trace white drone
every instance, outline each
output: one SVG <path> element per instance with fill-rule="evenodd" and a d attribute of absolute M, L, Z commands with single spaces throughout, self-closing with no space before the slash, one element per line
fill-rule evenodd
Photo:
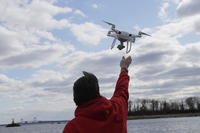
<path fill-rule="evenodd" d="M 117 47 L 120 51 L 121 50 L 126 47 L 124 45 L 124 44 L 122 43 L 127 42 L 126 53 L 129 53 L 130 52 L 132 47 L 132 43 L 136 42 L 135 41 L 135 38 L 141 38 L 142 36 L 143 35 L 152 36 L 148 34 L 140 31 L 139 30 L 138 35 L 132 34 L 129 33 L 124 31 L 120 31 L 116 29 L 115 30 L 115 25 L 109 22 L 105 21 L 102 22 L 108 23 L 106 24 L 113 26 L 110 28 L 112 29 L 108 31 L 107 36 L 113 37 L 114 39 L 111 46 L 111 48 L 112 50 L 115 45 L 117 39 L 118 41 L 119 39 L 120 43 Z"/>

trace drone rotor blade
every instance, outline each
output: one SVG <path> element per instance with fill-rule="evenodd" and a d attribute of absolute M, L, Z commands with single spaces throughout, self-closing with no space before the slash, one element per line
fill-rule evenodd
<path fill-rule="evenodd" d="M 115 43 L 117 39 L 115 37 L 112 43 L 111 48 L 112 50 L 115 45 Z"/>
<path fill-rule="evenodd" d="M 152 36 L 148 34 L 143 32 L 139 31 L 138 35 L 143 35 Z"/>
<path fill-rule="evenodd" d="M 104 23 L 108 23 L 107 24 L 112 26 L 112 28 L 115 28 L 115 25 L 109 22 L 103 20 Z"/>
<path fill-rule="evenodd" d="M 103 22 L 107 23 L 109 25 L 115 25 L 111 23 L 103 20 Z"/>
<path fill-rule="evenodd" d="M 139 34 L 141 35 L 143 35 L 152 36 L 148 34 L 140 31 Z"/>
<path fill-rule="evenodd" d="M 150 36 L 152 35 L 146 34 L 148 33 L 143 33 L 143 35 Z"/>

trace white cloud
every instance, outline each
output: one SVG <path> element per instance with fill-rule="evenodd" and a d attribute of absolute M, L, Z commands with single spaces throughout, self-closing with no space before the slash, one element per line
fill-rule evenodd
<path fill-rule="evenodd" d="M 49 1 L 43 0 L 45 1 L 33 0 L 34 1 L 18 0 L 14 1 L 10 0 L 4 1 L 2 0 L 0 6 L 0 51 L 1 69 L 16 67 L 38 67 L 51 62 L 56 59 L 63 54 L 63 50 L 68 51 L 73 47 L 69 44 L 64 44 L 68 46 L 64 46 L 57 43 L 62 43 L 62 41 L 59 41 L 49 30 L 62 28 L 68 26 L 68 20 L 64 19 L 56 20 L 53 16 L 63 13 L 68 13 L 72 12 L 72 9 L 68 7 L 61 7 L 54 5 L 54 1 Z M 42 58 L 44 59 L 47 57 L 46 61 L 41 60 Z"/>
<path fill-rule="evenodd" d="M 169 97 L 176 98 L 192 96 L 199 96 L 199 89 L 200 85 L 198 81 L 200 77 L 199 71 L 200 67 L 199 62 L 199 49 L 200 41 L 190 44 L 181 45 L 178 39 L 183 38 L 190 33 L 199 33 L 199 24 L 200 18 L 196 11 L 192 12 L 192 7 L 188 14 L 186 9 L 185 11 L 186 17 L 181 16 L 180 12 L 182 7 L 186 8 L 183 3 L 188 6 L 195 1 L 184 1 L 180 1 L 180 5 L 178 0 L 173 4 L 179 5 L 176 12 L 179 12 L 178 17 L 172 19 L 163 25 L 157 27 L 153 29 L 152 38 L 145 39 L 140 41 L 142 44 L 135 48 L 135 55 L 134 72 L 132 72 L 132 76 L 135 81 L 132 86 L 137 89 L 133 91 L 134 97 L 140 97 L 140 98 L 148 96 L 152 97 L 159 98 Z M 170 6 L 164 4 L 171 1 L 166 0 L 163 4 L 163 13 L 161 16 L 166 14 L 164 8 Z"/>
<path fill-rule="evenodd" d="M 0 41 L 2 41 L 1 45 L 2 49 L 2 55 L 5 56 L 14 50 L 10 48 L 16 48 L 15 52 L 21 52 L 20 49 L 26 49 L 26 45 L 31 45 L 36 43 L 40 43 L 41 40 L 46 39 L 49 41 L 55 41 L 58 39 L 48 30 L 59 29 L 69 29 L 79 41 L 89 44 L 98 44 L 104 38 L 104 33 L 105 29 L 100 26 L 93 23 L 89 22 L 78 24 L 73 23 L 66 18 L 60 19 L 58 20 L 54 18 L 56 15 L 63 14 L 67 14 L 71 13 L 81 15 L 79 16 L 85 17 L 86 15 L 81 11 L 77 9 L 73 9 L 69 7 L 61 7 L 54 5 L 55 1 L 40 1 L 36 0 L 30 1 L 22 1 L 18 0 L 13 2 L 9 0 L 7 1 L 1 1 L 0 8 L 0 20 L 2 28 L 0 30 L 2 30 L 2 37 L 0 37 Z M 7 46 L 2 43 L 6 42 Z M 17 44 L 18 45 L 14 45 L 14 43 Z M 10 32 L 8 33 L 5 32 Z"/>
<path fill-rule="evenodd" d="M 33 76 L 29 79 L 27 81 L 28 84 L 34 87 L 38 87 L 42 88 L 47 91 L 63 93 L 62 94 L 68 95 L 68 92 L 70 92 L 69 95 L 72 94 L 72 83 L 73 85 L 72 79 L 72 75 L 68 74 L 69 73 L 64 73 L 58 72 L 51 70 L 41 70 L 39 71 L 32 75 Z"/>
<path fill-rule="evenodd" d="M 19 35 L 18 36 L 17 32 L 11 31 L 6 28 L 0 26 L 0 58 L 5 57 L 3 56 L 11 55 L 15 53 L 23 51 L 24 46 L 21 43 Z"/>
<path fill-rule="evenodd" d="M 166 26 L 166 28 L 170 29 L 168 31 L 172 30 L 171 31 L 171 35 L 173 34 L 177 36 L 182 36 L 186 34 L 194 32 L 194 33 L 199 34 L 200 26 L 200 17 L 199 12 L 200 12 L 199 8 L 198 8 L 200 4 L 199 1 L 187 0 L 174 0 L 176 1 L 168 0 L 164 0 L 163 3 L 163 8 L 160 8 L 164 10 L 166 8 L 164 8 L 166 4 L 164 3 L 169 3 L 168 8 L 175 6 L 175 13 L 176 15 L 170 19 L 168 17 L 168 23 Z M 165 16 L 165 12 L 163 12 L 164 17 Z M 162 16 L 162 14 L 160 11 L 160 15 Z M 171 8 L 170 10 L 172 10 Z M 167 13 L 167 10 L 166 11 Z"/>
<path fill-rule="evenodd" d="M 74 13 L 83 17 L 87 17 L 86 16 L 81 10 L 76 9 L 74 12 Z"/>
<path fill-rule="evenodd" d="M 178 37 L 182 37 L 187 34 L 190 33 L 197 33 L 199 32 L 199 28 L 197 28 L 199 25 L 200 19 L 200 15 L 193 15 L 195 16 L 190 16 L 189 18 L 189 16 L 186 18 L 177 18 L 173 20 L 172 20 L 166 24 L 162 25 L 163 26 L 157 27 L 160 29 L 156 31 L 158 32 L 155 32 L 155 35 L 160 37 L 163 36 L 168 36 L 176 38 Z"/>
<path fill-rule="evenodd" d="M 73 45 L 67 42 L 64 42 L 59 38 L 54 35 L 53 30 L 67 29 L 71 31 L 80 42 L 91 44 L 96 44 L 102 40 L 104 35 L 105 35 L 102 30 L 105 30 L 100 26 L 89 22 L 78 24 L 73 23 L 66 18 L 56 19 L 56 16 L 62 14 L 68 14 L 73 15 L 77 14 L 83 17 L 87 16 L 80 10 L 68 7 L 63 7 L 57 6 L 55 0 L 41 0 L 43 1 L 35 0 L 31 1 L 23 0 L 18 0 L 14 1 L 10 0 L 4 1 L 0 0 L 0 55 L 0 97 L 4 104 L 1 107 L 0 116 L 7 116 L 0 120 L 8 123 L 11 117 L 18 117 L 18 119 L 24 117 L 31 118 L 35 113 L 44 114 L 54 114 L 59 111 L 63 114 L 66 112 L 67 108 L 71 111 L 74 106 L 72 95 L 72 84 L 76 77 L 73 79 L 71 73 L 65 74 L 64 73 L 51 70 L 40 70 L 42 66 L 49 67 L 46 69 L 51 69 L 51 66 L 56 69 L 62 69 L 59 63 L 61 59 L 71 53 L 75 49 Z M 11 78 L 17 76 L 10 71 L 18 72 L 19 69 L 23 73 L 30 69 L 31 70 L 35 70 L 36 72 L 31 73 L 27 79 L 22 79 L 23 76 L 16 79 Z M 11 73 L 9 77 L 2 73 Z M 68 117 L 72 116 L 72 112 Z M 46 115 L 51 119 L 50 115 Z"/>
<path fill-rule="evenodd" d="M 198 0 L 181 0 L 179 4 L 178 3 L 177 12 L 178 15 L 183 17 L 185 16 L 189 16 L 200 13 L 200 7 L 199 9 L 200 3 L 200 1 Z"/>
<path fill-rule="evenodd" d="M 186 97 L 200 92 L 196 88 L 200 87 L 200 83 L 196 82 L 200 79 L 199 73 L 200 67 L 198 62 L 200 51 L 198 47 L 199 44 L 195 44 L 184 46 L 177 42 L 175 43 L 175 38 L 166 37 L 165 39 L 153 38 L 149 39 L 146 39 L 139 41 L 137 46 L 131 54 L 132 56 L 134 51 L 133 63 L 130 67 L 130 71 L 129 72 L 131 77 L 130 90 L 130 96 L 136 98 L 148 97 L 153 98 L 167 98 L 170 96 L 174 98 Z M 4 85 L 11 89 L 14 86 L 19 86 L 17 88 L 21 90 L 20 95 L 12 93 L 4 88 L 4 96 L 9 95 L 11 99 L 22 97 L 25 103 L 21 108 L 21 111 L 27 113 L 32 110 L 34 112 L 44 112 L 49 110 L 54 111 L 58 110 L 62 111 L 66 109 L 63 105 L 69 106 L 68 110 L 73 110 L 74 106 L 72 98 L 72 87 L 73 83 L 78 77 L 82 75 L 81 71 L 85 70 L 96 74 L 99 79 L 101 93 L 105 96 L 110 97 L 112 95 L 119 71 L 119 62 L 123 52 L 119 51 L 106 50 L 105 51 L 86 53 L 87 52 L 76 51 L 64 57 L 60 60 L 60 64 L 63 68 L 64 71 L 61 72 L 49 70 L 41 70 L 34 74 L 20 86 L 15 83 L 20 81 L 11 80 L 5 76 L 0 76 L 0 82 L 7 82 L 7 85 L 1 84 L 2 89 Z M 162 40 L 168 40 L 164 44 Z M 24 94 L 29 94 L 28 96 Z M 36 106 L 37 108 L 32 108 Z M 193 64 L 195 60 L 195 64 Z"/>
<path fill-rule="evenodd" d="M 7 75 L 0 74 L 0 93 L 1 101 L 3 102 L 1 105 L 0 115 L 5 117 L 1 118 L 1 122 L 5 122 L 9 123 L 10 122 L 10 118 L 14 118 L 20 120 L 20 118 L 26 118 L 23 120 L 32 120 L 33 116 L 38 115 L 40 119 L 44 117 L 43 113 L 45 112 L 48 118 L 52 119 L 51 115 L 47 115 L 52 113 L 54 114 L 57 112 L 63 112 L 62 117 L 64 113 L 69 107 L 73 109 L 74 106 L 72 97 L 67 95 L 68 94 L 54 92 L 52 91 L 46 90 L 40 87 L 32 86 L 26 81 L 22 81 L 13 79 L 6 76 Z M 41 79 L 41 76 L 37 78 Z M 49 76 L 48 74 L 45 76 Z"/>
<path fill-rule="evenodd" d="M 76 36 L 79 41 L 83 43 L 88 44 L 97 45 L 100 41 L 106 37 L 106 29 L 103 28 L 99 25 L 97 25 L 93 23 L 89 22 L 86 22 L 82 24 L 71 24 L 70 29 L 74 35 L 75 36 Z"/>
<path fill-rule="evenodd" d="M 197 50 L 198 45 L 188 46 L 183 46 L 177 41 L 173 38 L 167 37 L 165 39 L 153 38 L 142 41 L 138 41 L 137 46 L 138 47 L 134 47 L 133 63 L 130 67 L 130 73 L 131 79 L 130 92 L 134 94 L 129 95 L 131 96 L 134 95 L 134 98 L 145 97 L 148 95 L 152 98 L 161 98 L 159 94 L 162 94 L 162 98 L 167 98 L 170 94 L 177 98 L 185 97 L 191 95 L 188 93 L 180 94 L 181 88 L 194 87 L 200 87 L 200 85 L 196 82 L 200 78 L 199 74 L 200 66 L 198 61 L 199 50 Z M 83 70 L 91 72 L 97 75 L 99 79 L 102 94 L 104 94 L 109 97 L 112 95 L 116 81 L 119 71 L 119 62 L 122 55 L 121 51 L 115 52 L 108 50 L 107 51 L 95 52 L 96 53 L 76 52 L 72 53 L 64 58 L 62 64 L 66 70 L 65 74 L 66 73 L 73 73 L 72 78 L 76 77 L 78 78 Z M 164 44 L 163 40 L 167 40 Z M 72 79 L 70 83 L 74 83 Z M 196 50 L 194 53 L 194 48 Z M 194 60 L 196 61 L 194 65 Z M 131 52 L 130 55 L 133 55 Z"/>
<path fill-rule="evenodd" d="M 71 46 L 67 47 L 61 45 L 43 46 L 39 45 L 34 47 L 28 48 L 22 53 L 15 55 L 10 56 L 2 59 L 0 60 L 1 64 L 1 69 L 7 68 L 20 67 L 30 67 L 35 68 L 39 67 L 43 65 L 46 65 L 53 62 L 57 61 L 63 54 L 64 53 L 71 50 L 73 48 L 69 47 Z"/>
<path fill-rule="evenodd" d="M 162 20 L 166 20 L 168 17 L 168 11 L 167 11 L 170 5 L 169 6 L 169 2 L 164 2 L 160 8 L 160 10 L 158 14 L 158 15 Z"/>
<path fill-rule="evenodd" d="M 56 41 L 56 39 L 52 33 L 47 31 L 43 31 L 37 30 L 39 31 L 35 31 L 35 33 L 38 37 L 47 39 L 51 41 Z"/>
<path fill-rule="evenodd" d="M 24 26 L 29 28 L 50 29 L 57 28 L 61 28 L 67 24 L 67 21 L 65 20 L 57 20 L 52 17 L 56 15 L 56 14 L 63 13 L 68 13 L 72 11 L 72 9 L 67 7 L 59 7 L 52 4 L 46 1 L 42 1 L 34 0 L 30 2 L 26 1 L 21 1 L 17 0 L 13 2 L 12 0 L 9 0 L 5 1 L 1 1 L 0 10 L 0 14 L 3 14 L 0 16 L 0 20 L 3 22 L 7 22 L 5 23 L 13 26 L 17 25 L 18 26 Z"/>
<path fill-rule="evenodd" d="M 98 5 L 94 3 L 95 4 L 90 5 L 92 6 L 92 8 L 96 9 L 100 7 Z"/>

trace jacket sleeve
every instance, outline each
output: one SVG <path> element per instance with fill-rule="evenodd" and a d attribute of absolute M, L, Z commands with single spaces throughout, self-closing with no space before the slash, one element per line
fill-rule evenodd
<path fill-rule="evenodd" d="M 116 85 L 113 97 L 110 99 L 114 99 L 116 98 L 121 100 L 119 101 L 122 101 L 124 103 L 128 103 L 128 98 L 129 96 L 128 91 L 129 79 L 128 72 L 124 71 L 123 70 L 120 74 L 117 82 Z"/>
<path fill-rule="evenodd" d="M 122 109 L 123 112 L 120 113 L 127 113 L 128 108 L 128 104 L 129 92 L 128 94 L 129 79 L 128 72 L 126 71 L 122 71 L 119 76 L 118 81 L 117 81 L 114 93 L 111 99 L 111 101 L 121 108 L 120 110 Z"/>
<path fill-rule="evenodd" d="M 63 130 L 63 133 L 77 133 L 77 131 L 76 131 L 74 126 L 70 120 L 66 125 Z"/>

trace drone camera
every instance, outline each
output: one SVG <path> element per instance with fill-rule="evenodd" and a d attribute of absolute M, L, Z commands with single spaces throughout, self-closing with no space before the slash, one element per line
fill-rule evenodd
<path fill-rule="evenodd" d="M 129 34 L 129 37 L 133 36 L 131 35 L 133 34 Z"/>
<path fill-rule="evenodd" d="M 120 50 L 122 50 L 124 47 L 125 49 L 125 46 L 121 44 L 116 47 Z"/>

